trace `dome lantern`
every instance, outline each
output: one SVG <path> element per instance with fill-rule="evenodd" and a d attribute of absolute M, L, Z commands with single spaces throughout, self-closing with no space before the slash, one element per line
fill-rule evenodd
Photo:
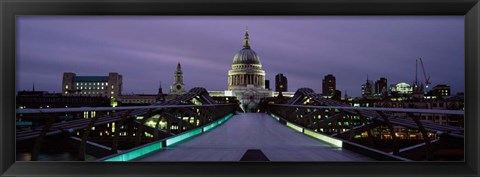
<path fill-rule="evenodd" d="M 258 56 L 255 51 L 251 49 L 249 38 L 248 29 L 246 29 L 245 32 L 245 36 L 243 42 L 243 49 L 236 53 L 233 60 L 233 65 L 238 65 L 236 64 L 245 65 L 253 64 L 257 65 L 261 65 L 260 60 Z"/>

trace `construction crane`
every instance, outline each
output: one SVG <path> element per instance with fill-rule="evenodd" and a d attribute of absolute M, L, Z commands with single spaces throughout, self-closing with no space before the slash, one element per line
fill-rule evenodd
<path fill-rule="evenodd" d="M 421 65 L 423 72 L 425 80 L 425 86 L 426 90 L 424 91 L 426 92 L 428 91 L 428 87 L 431 82 L 430 81 L 430 76 L 427 76 L 424 66 L 422 59 L 420 58 Z"/>

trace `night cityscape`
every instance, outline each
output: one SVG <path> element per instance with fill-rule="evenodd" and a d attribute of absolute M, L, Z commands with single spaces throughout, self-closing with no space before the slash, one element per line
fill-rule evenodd
<path fill-rule="evenodd" d="M 24 17 L 17 18 L 17 71 L 16 82 L 17 160 L 22 161 L 464 161 L 464 60 L 463 17 L 450 16 L 394 17 L 183 17 Z"/>

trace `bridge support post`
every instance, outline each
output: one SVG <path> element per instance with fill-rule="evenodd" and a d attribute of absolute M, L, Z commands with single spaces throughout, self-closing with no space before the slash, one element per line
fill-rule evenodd
<path fill-rule="evenodd" d="M 85 161 L 86 146 L 86 142 L 88 138 L 90 132 L 92 128 L 95 124 L 95 123 L 98 118 L 98 117 L 106 115 L 103 113 L 99 114 L 101 115 L 97 115 L 93 117 L 92 117 L 88 125 L 84 131 L 83 134 L 79 148 L 78 156 L 78 160 L 83 161 Z"/>
<path fill-rule="evenodd" d="M 393 153 L 394 155 L 398 155 L 399 153 L 399 146 L 397 138 L 395 132 L 394 128 L 387 116 L 381 111 L 377 111 L 377 112 L 383 119 L 387 126 L 389 130 L 389 132 L 392 138 L 393 144 Z"/>
<path fill-rule="evenodd" d="M 372 127 L 374 128 L 370 128 L 366 131 L 367 133 L 367 142 L 370 147 L 374 147 L 374 144 L 375 138 L 372 132 L 375 127 L 373 125 Z M 363 124 L 365 126 L 369 126 L 367 117 L 362 114 L 359 110 L 356 110 L 357 114 L 360 116 L 360 120 L 361 124 Z"/>
<path fill-rule="evenodd" d="M 419 118 L 412 113 L 407 113 L 408 116 L 413 119 L 415 123 L 418 127 L 419 129 L 422 134 L 424 141 L 425 141 L 426 149 L 427 160 L 430 160 L 432 158 L 430 154 L 432 150 L 431 148 L 431 144 L 430 139 L 428 136 L 428 134 L 424 127 Z"/>
<path fill-rule="evenodd" d="M 350 133 L 349 139 L 351 142 L 354 138 L 356 133 L 354 129 L 354 116 L 353 116 L 349 114 L 348 115 L 348 125 Z"/>
<path fill-rule="evenodd" d="M 46 124 L 42 127 L 42 130 L 37 138 L 33 149 L 31 161 L 36 161 L 38 160 L 39 152 L 40 154 L 42 144 L 46 136 L 46 134 L 51 127 L 54 122 L 55 122 L 58 115 L 56 114 L 55 114 L 50 117 L 47 117 L 48 120 Z"/>
<path fill-rule="evenodd" d="M 135 146 L 139 146 L 141 144 L 141 140 L 143 131 L 143 127 L 147 119 L 152 116 L 152 111 L 153 113 L 152 109 L 150 109 L 139 122 L 136 134 L 136 137 Z"/>
<path fill-rule="evenodd" d="M 118 142 L 120 133 L 120 129 L 123 124 L 124 124 L 126 120 L 131 118 L 130 115 L 130 113 L 134 110 L 128 110 L 124 115 L 120 117 L 120 121 L 115 125 L 115 129 L 117 130 L 114 134 L 112 145 L 111 151 L 113 152 L 111 153 L 117 153 L 118 151 Z"/>
<path fill-rule="evenodd" d="M 337 129 L 337 136 L 339 136 L 342 132 L 343 127 L 344 129 L 344 124 L 345 120 L 347 120 L 349 119 L 345 119 L 344 115 L 345 116 L 346 115 L 344 110 L 342 109 L 341 108 L 339 115 L 340 113 L 340 117 L 336 123 L 336 126 L 338 126 Z M 340 125 L 337 124 L 341 123 L 340 124 Z"/>
<path fill-rule="evenodd" d="M 160 133 L 159 128 L 159 124 L 162 119 L 163 119 L 164 115 L 164 111 L 160 111 L 162 112 L 159 112 L 159 117 L 155 124 L 154 137 L 155 140 L 158 140 L 159 138 L 159 131 Z"/>

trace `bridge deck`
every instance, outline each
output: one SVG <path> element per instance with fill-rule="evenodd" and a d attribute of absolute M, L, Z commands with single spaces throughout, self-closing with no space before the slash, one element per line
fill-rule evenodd
<path fill-rule="evenodd" d="M 263 113 L 242 113 L 233 117 L 222 125 L 200 136 L 198 136 L 186 141 L 137 159 L 134 161 L 239 161 L 248 149 L 259 149 L 271 161 L 368 161 L 372 159 L 350 151 L 339 148 L 333 147 L 323 142 L 294 131 L 276 121 L 268 115 Z"/>

